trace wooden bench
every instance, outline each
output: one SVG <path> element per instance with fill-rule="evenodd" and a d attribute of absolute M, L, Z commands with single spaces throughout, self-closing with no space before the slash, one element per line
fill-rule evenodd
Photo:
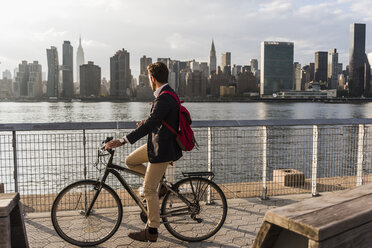
<path fill-rule="evenodd" d="M 24 222 L 22 211 L 22 206 L 21 206 L 19 193 L 6 193 L 8 194 L 1 193 L 0 196 L 0 247 L 3 248 L 20 247 L 25 248 L 29 247 Z"/>
<path fill-rule="evenodd" d="M 334 192 L 323 196 L 312 198 L 293 204 L 271 210 L 266 213 L 263 223 L 251 248 L 300 248 L 304 247 L 313 248 L 325 248 L 347 247 L 372 248 L 372 183 L 351 189 Z"/>

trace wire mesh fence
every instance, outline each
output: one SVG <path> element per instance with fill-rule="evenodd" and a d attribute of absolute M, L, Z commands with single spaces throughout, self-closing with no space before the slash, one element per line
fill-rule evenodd
<path fill-rule="evenodd" d="M 212 171 L 215 175 L 214 181 L 220 185 L 228 198 L 239 197 L 267 197 L 273 195 L 304 193 L 313 193 L 346 189 L 362 183 L 372 182 L 372 129 L 370 124 L 348 125 L 304 125 L 286 125 L 282 122 L 265 126 L 251 124 L 243 126 L 223 125 L 217 126 L 210 122 L 210 126 L 205 124 L 193 129 L 200 148 L 187 153 L 169 169 L 168 180 L 174 182 L 183 176 L 181 172 L 202 171 Z M 97 150 L 103 140 L 109 136 L 118 138 L 128 133 L 131 129 L 81 129 L 83 130 L 6 131 L 0 132 L 0 183 L 4 183 L 5 192 L 19 191 L 26 212 L 49 211 L 56 196 L 65 186 L 82 179 L 97 179 L 103 172 L 104 164 L 94 165 L 97 158 Z M 124 165 L 125 157 L 147 141 L 145 137 L 133 145 L 126 145 L 116 150 L 114 163 Z M 110 176 L 106 182 L 118 193 L 122 200 L 123 205 L 130 205 L 134 203 L 116 178 Z M 142 179 L 134 175 L 121 173 L 127 182 L 136 190 L 142 185 Z"/>

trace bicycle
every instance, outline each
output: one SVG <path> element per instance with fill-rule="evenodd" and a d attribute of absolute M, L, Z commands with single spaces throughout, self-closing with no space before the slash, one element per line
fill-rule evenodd
<path fill-rule="evenodd" d="M 99 149 L 95 166 L 101 162 L 105 156 L 110 156 L 105 166 L 103 176 L 99 176 L 97 180 L 83 180 L 75 182 L 65 187 L 57 196 L 52 205 L 51 215 L 53 226 L 60 237 L 69 243 L 79 246 L 94 246 L 104 242 L 113 236 L 121 224 L 123 212 L 121 200 L 118 195 L 105 181 L 110 174 L 115 176 L 141 210 L 140 218 L 146 224 L 148 215 L 145 203 L 137 195 L 120 174 L 119 171 L 143 177 L 145 175 L 113 163 L 115 150 L 104 150 L 104 145 L 113 138 L 109 137 L 104 141 Z M 164 175 L 158 187 L 166 187 L 166 193 L 161 203 L 160 216 L 165 228 L 175 237 L 184 241 L 195 242 L 204 240 L 209 238 L 218 232 L 224 223 L 227 215 L 227 203 L 224 193 L 217 184 L 212 181 L 214 176 L 213 172 L 182 172 L 184 178 L 173 184 L 167 181 Z"/>

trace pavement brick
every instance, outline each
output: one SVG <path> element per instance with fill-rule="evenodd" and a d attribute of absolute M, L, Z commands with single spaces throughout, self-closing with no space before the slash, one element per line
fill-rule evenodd
<path fill-rule="evenodd" d="M 139 216 L 140 211 L 136 207 L 125 208 L 122 223 L 117 232 L 113 237 L 104 243 L 98 246 L 99 248 L 126 247 L 140 248 L 145 247 L 149 247 L 153 248 L 160 247 L 168 247 L 172 248 L 177 247 L 222 247 L 226 248 L 239 247 L 250 247 L 261 225 L 264 216 L 267 211 L 276 207 L 293 203 L 311 197 L 310 193 L 302 195 L 289 195 L 274 197 L 263 201 L 259 198 L 231 199 L 228 200 L 228 214 L 225 224 L 217 234 L 206 241 L 200 242 L 190 243 L 179 240 L 171 235 L 162 225 L 160 228 L 158 242 L 152 243 L 144 243 L 131 240 L 127 235 L 131 231 L 137 231 L 144 227 L 144 225 Z M 28 239 L 31 248 L 48 247 L 55 248 L 76 247 L 62 240 L 55 231 L 51 222 L 49 213 L 28 213 L 25 217 L 25 222 Z"/>

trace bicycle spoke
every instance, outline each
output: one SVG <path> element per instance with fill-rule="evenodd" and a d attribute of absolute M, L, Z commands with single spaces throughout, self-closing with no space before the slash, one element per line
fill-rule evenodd
<path fill-rule="evenodd" d="M 200 241 L 208 238 L 215 234 L 221 227 L 225 220 L 227 208 L 226 200 L 220 188 L 208 179 L 200 178 L 189 178 L 180 181 L 177 185 L 179 191 L 182 196 L 183 197 L 191 200 L 190 204 L 186 204 L 179 199 L 179 195 L 171 193 L 166 196 L 162 205 L 163 222 L 168 231 L 176 237 L 186 241 Z M 215 204 L 209 204 L 209 198 L 205 197 L 207 191 L 212 196 L 215 201 Z M 179 214 L 176 210 L 181 209 L 188 210 Z"/>
<path fill-rule="evenodd" d="M 53 204 L 52 211 L 52 222 L 57 232 L 62 238 L 71 243 L 78 246 L 93 246 L 103 242 L 113 235 L 116 231 L 120 224 L 122 216 L 122 208 L 120 200 L 113 190 L 104 185 L 98 195 L 94 187 L 96 182 L 89 180 L 78 182 L 67 187 L 57 196 L 56 200 Z M 95 201 L 89 215 L 86 215 L 86 209 L 92 204 L 93 198 Z"/>

